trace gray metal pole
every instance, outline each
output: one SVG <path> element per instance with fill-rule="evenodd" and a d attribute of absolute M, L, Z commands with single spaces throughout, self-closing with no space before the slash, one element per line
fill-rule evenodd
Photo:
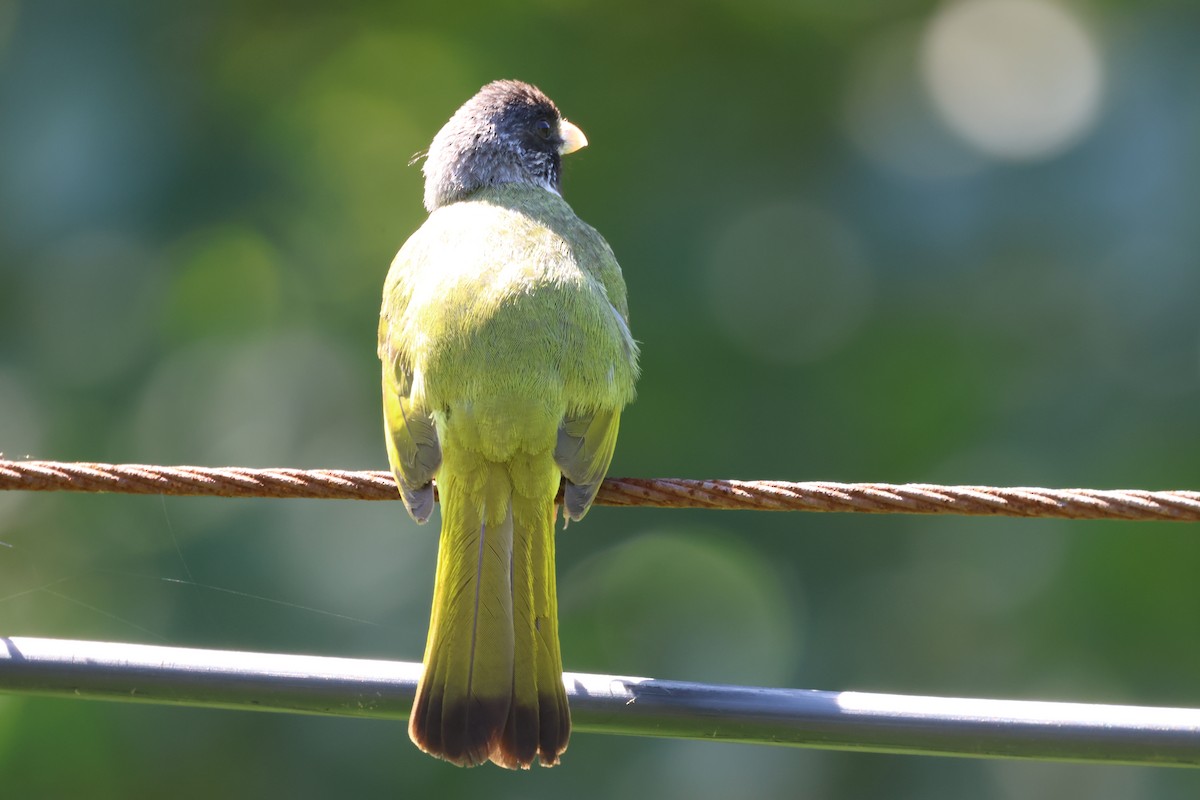
<path fill-rule="evenodd" d="M 628 677 L 566 673 L 565 677 L 576 730 L 588 732 L 734 741 L 795 746 L 900 753 L 1189 766 L 1200 765 L 1200 710 L 1049 702 L 972 699 L 710 685 Z M 129 644 L 14 637 L 0 639 L 0 691 L 56 696 L 269 711 L 401 719 L 407 716 L 421 668 L 421 664 L 357 659 L 207 650 Z"/>

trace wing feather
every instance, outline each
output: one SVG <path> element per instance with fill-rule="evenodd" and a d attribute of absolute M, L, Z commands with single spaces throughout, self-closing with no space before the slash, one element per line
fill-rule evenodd
<path fill-rule="evenodd" d="M 555 460 L 567 480 L 564 496 L 565 511 L 569 519 L 577 521 L 583 518 L 595 497 L 611 463 L 618 433 L 620 412 L 614 408 L 582 413 L 567 416 L 560 425 L 554 455 Z"/>
<path fill-rule="evenodd" d="M 419 523 L 427 521 L 433 511 L 434 497 L 432 481 L 442 461 L 442 453 L 433 417 L 429 411 L 412 396 L 413 375 L 398 363 L 391 367 L 385 362 L 383 372 L 383 402 L 386 439 L 389 461 L 404 503 L 410 515 Z"/>

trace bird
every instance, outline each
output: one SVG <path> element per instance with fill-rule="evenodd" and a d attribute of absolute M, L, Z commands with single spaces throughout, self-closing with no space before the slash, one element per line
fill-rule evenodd
<path fill-rule="evenodd" d="M 578 217 L 562 197 L 562 157 L 587 145 L 586 137 L 541 90 L 523 81 L 501 80 L 486 84 L 454 113 L 432 140 L 423 167 L 426 220 L 398 251 L 385 280 L 379 328 L 384 420 L 389 462 L 403 503 L 415 522 L 424 523 L 433 514 L 435 481 L 442 510 L 435 583 L 423 668 L 409 720 L 409 736 L 422 751 L 464 767 L 490 762 L 511 769 L 556 765 L 568 744 L 571 725 L 559 643 L 554 552 L 559 490 L 565 525 L 586 515 L 612 461 L 622 411 L 634 398 L 640 348 L 630 332 L 626 285 L 613 251 L 601 235 Z"/>

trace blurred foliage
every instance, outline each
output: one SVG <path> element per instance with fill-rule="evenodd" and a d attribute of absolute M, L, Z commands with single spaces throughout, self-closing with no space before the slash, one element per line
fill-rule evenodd
<path fill-rule="evenodd" d="M 1200 16 L 1194 3 L 1071 3 L 1067 25 L 1098 55 L 1101 101 L 1051 153 L 1000 157 L 949 124 L 923 77 L 922 49 L 945 6 L 932 2 L 493 3 L 473 4 L 0 0 L 0 450 L 8 457 L 272 466 L 382 468 L 374 336 L 381 283 L 392 254 L 422 219 L 420 170 L 406 164 L 461 102 L 491 78 L 518 77 L 540 84 L 593 142 L 567 162 L 565 195 L 610 241 L 624 266 L 645 367 L 638 400 L 624 418 L 614 474 L 1165 488 L 1200 488 L 1200 94 Z M 599 509 L 559 538 L 564 659 L 569 669 L 806 687 L 1200 706 L 1200 539 L 1194 526 Z M 11 797 L 637 796 L 672 797 L 1196 797 L 1200 778 L 1182 771 L 912 758 L 577 735 L 562 767 L 529 775 L 456 770 L 417 753 L 398 724 L 0 697 L 0 782 Z M 3 633 L 406 659 L 420 657 L 432 583 L 435 529 L 414 527 L 398 504 L 0 495 L 0 627 Z"/>

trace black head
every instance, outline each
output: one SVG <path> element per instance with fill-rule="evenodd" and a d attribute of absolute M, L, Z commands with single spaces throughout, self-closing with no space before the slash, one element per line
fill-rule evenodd
<path fill-rule="evenodd" d="M 429 211 L 461 199 L 482 187 L 504 183 L 529 183 L 560 193 L 561 179 L 561 156 L 585 146 L 586 139 L 578 128 L 563 119 L 553 102 L 534 86 L 514 80 L 502 80 L 487 84 L 455 113 L 433 139 L 423 171 L 426 181 L 424 203 Z"/>

